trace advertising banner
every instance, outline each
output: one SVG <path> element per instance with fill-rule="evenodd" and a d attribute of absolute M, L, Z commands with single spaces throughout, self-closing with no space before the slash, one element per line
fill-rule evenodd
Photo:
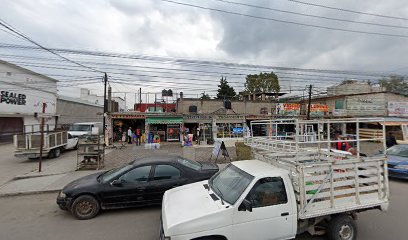
<path fill-rule="evenodd" d="M 389 116 L 393 116 L 408 117 L 408 102 L 389 102 L 388 105 L 388 114 Z"/>

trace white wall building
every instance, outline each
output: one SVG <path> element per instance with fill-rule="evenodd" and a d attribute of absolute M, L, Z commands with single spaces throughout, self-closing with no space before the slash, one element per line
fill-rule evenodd
<path fill-rule="evenodd" d="M 45 112 L 54 115 L 56 114 L 57 92 L 57 80 L 51 78 L 7 62 L 0 60 L 0 140 L 9 139 L 15 133 L 26 131 L 39 131 L 39 120 L 35 117 L 35 113 L 42 113 L 43 102 L 46 104 Z M 54 125 L 56 118 L 54 117 L 47 121 L 47 124 Z"/>
<path fill-rule="evenodd" d="M 95 94 L 91 94 L 90 90 L 85 88 L 81 88 L 80 91 L 80 99 L 83 100 L 88 101 L 88 102 L 102 106 L 103 106 L 104 102 L 103 101 L 103 96 L 99 96 Z M 125 104 L 125 100 L 120 97 L 112 97 L 112 100 L 118 103 L 118 108 L 116 112 L 124 112 L 126 109 Z"/>

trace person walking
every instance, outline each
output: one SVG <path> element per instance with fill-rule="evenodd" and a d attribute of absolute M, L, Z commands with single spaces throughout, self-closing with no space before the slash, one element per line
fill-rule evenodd
<path fill-rule="evenodd" d="M 132 135 L 133 137 L 132 129 L 130 126 L 127 133 L 128 139 L 128 144 L 132 144 Z"/>

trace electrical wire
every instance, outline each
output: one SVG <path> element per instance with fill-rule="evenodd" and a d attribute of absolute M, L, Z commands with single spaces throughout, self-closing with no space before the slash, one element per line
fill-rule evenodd
<path fill-rule="evenodd" d="M 103 72 L 94 68 L 89 67 L 74 61 L 65 57 L 46 47 L 45 47 L 42 45 L 33 40 L 29 37 L 19 31 L 6 22 L 4 20 L 0 19 L 0 25 L 2 26 L 11 32 L 23 38 L 27 41 L 37 46 L 42 49 L 51 53 L 69 62 L 82 67 L 96 72 L 103 73 L 105 72 Z"/>
<path fill-rule="evenodd" d="M 240 2 L 236 2 L 224 0 L 212 0 L 215 1 L 222 2 L 222 3 L 234 5 L 243 6 L 259 9 L 272 11 L 277 12 L 286 13 L 301 16 L 315 18 L 328 20 L 358 24 L 367 25 L 385 27 L 393 28 L 408 29 L 408 27 L 406 26 L 402 26 L 385 24 L 368 22 L 344 19 L 329 17 L 307 14 L 296 12 L 267 7 L 263 6 L 248 4 Z"/>
<path fill-rule="evenodd" d="M 342 8 L 334 7 L 318 4 L 307 2 L 300 1 L 296 0 L 288 0 L 288 1 L 301 4 L 306 5 L 323 8 L 340 11 L 358 14 L 366 15 L 384 18 L 395 19 L 399 20 L 403 20 L 407 21 L 408 19 L 408 18 L 392 16 L 379 14 L 364 12 L 347 9 Z"/>
<path fill-rule="evenodd" d="M 408 35 L 396 34 L 385 33 L 368 31 L 354 30 L 342 28 L 331 27 L 320 25 L 310 24 L 293 21 L 277 19 L 276 18 L 264 17 L 247 14 L 236 12 L 219 9 L 207 7 L 191 4 L 179 2 L 168 0 L 161 0 L 161 1 L 173 4 L 185 6 L 195 8 L 207 10 L 239 16 L 270 21 L 294 25 L 309 27 L 337 31 L 354 33 L 374 35 L 392 37 L 404 38 L 408 38 Z"/>

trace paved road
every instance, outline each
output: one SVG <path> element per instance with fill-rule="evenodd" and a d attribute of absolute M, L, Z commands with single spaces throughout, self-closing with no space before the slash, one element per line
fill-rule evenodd
<path fill-rule="evenodd" d="M 158 229 L 160 209 L 156 208 L 133 209 L 109 211 L 104 212 L 92 220 L 84 221 L 80 221 L 73 219 L 71 215 L 63 211 L 59 210 L 55 203 L 55 194 L 40 194 L 38 195 L 30 195 L 0 198 L 0 239 L 4 240 L 13 239 L 48 240 L 55 239 L 76 239 L 89 240 L 97 239 L 101 240 L 108 239 L 123 239 L 152 240 L 158 238 Z M 400 240 L 406 239 L 408 209 L 406 205 L 408 197 L 408 182 L 396 181 L 391 181 L 391 205 L 389 210 L 386 214 L 379 211 L 370 211 L 359 214 L 358 226 L 359 228 L 359 240 L 381 240 L 385 239 Z M 302 236 L 297 239 L 324 239 L 322 238 L 312 238 L 309 236 Z"/>

